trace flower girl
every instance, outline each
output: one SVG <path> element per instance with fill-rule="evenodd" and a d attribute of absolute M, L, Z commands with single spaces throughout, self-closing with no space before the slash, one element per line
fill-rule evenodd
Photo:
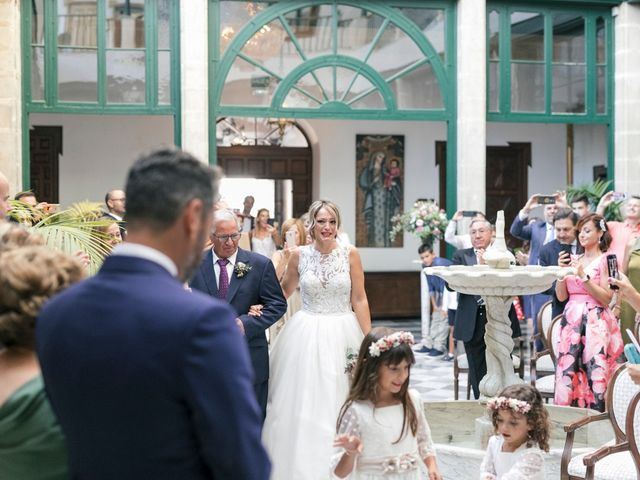
<path fill-rule="evenodd" d="M 534 387 L 526 384 L 518 384 L 505 387 L 499 396 L 488 400 L 487 406 L 496 434 L 489 439 L 486 455 L 481 465 L 480 480 L 544 480 L 545 476 L 543 452 L 549 451 L 550 422 L 540 394 Z"/>
<path fill-rule="evenodd" d="M 334 443 L 335 451 L 331 464 L 331 478 L 403 480 L 422 479 L 420 462 L 424 462 L 429 473 L 429 480 L 442 480 L 436 462 L 435 451 L 419 394 L 415 390 L 408 391 L 410 368 L 415 362 L 411 346 L 415 342 L 410 332 L 396 332 L 387 328 L 374 328 L 364 339 L 361 345 L 349 394 L 340 412 L 337 423 L 337 436 Z"/>

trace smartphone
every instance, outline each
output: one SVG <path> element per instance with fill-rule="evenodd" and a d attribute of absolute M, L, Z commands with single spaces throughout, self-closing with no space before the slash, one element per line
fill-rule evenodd
<path fill-rule="evenodd" d="M 630 363 L 636 364 L 640 364 L 640 345 L 635 337 L 633 333 L 630 329 L 625 330 L 633 343 L 625 345 L 624 350 L 625 355 Z"/>
<path fill-rule="evenodd" d="M 538 195 L 537 199 L 537 203 L 541 205 L 545 205 L 554 204 L 556 203 L 556 197 L 553 195 Z"/>
<path fill-rule="evenodd" d="M 292 248 L 296 246 L 297 245 L 296 240 L 296 232 L 291 230 L 290 230 L 285 233 L 285 237 L 287 246 L 287 248 Z"/>
<path fill-rule="evenodd" d="M 274 226 L 274 223 L 275 219 L 273 218 L 269 218 L 267 221 L 268 224 L 272 226 Z"/>
<path fill-rule="evenodd" d="M 625 192 L 613 192 L 612 197 L 612 198 L 614 201 L 618 201 L 625 200 L 627 196 Z"/>
<path fill-rule="evenodd" d="M 465 210 L 463 211 L 462 212 L 462 216 L 465 217 L 472 217 L 476 216 L 478 212 L 476 211 L 471 211 Z"/>
<path fill-rule="evenodd" d="M 614 254 L 610 254 L 606 256 L 608 271 L 608 276 L 611 278 L 619 279 L 618 271 L 617 256 Z M 620 288 L 615 285 L 609 284 L 610 288 L 614 290 L 618 290 Z"/>
<path fill-rule="evenodd" d="M 567 255 L 566 260 L 567 258 L 567 262 L 570 262 L 570 260 L 572 252 L 572 245 L 570 244 L 562 244 L 560 245 L 560 249 L 559 256 L 561 252 L 565 252 Z M 558 260 L 558 264 L 560 265 L 559 261 L 559 257 Z"/>

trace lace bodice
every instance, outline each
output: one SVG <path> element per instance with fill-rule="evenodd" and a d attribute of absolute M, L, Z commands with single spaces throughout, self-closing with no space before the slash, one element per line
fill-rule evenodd
<path fill-rule="evenodd" d="M 327 314 L 344 313 L 352 311 L 351 302 L 351 283 L 349 258 L 350 246 L 339 246 L 328 254 L 322 254 L 312 245 L 300 247 L 299 274 L 303 310 L 310 313 Z"/>
<path fill-rule="evenodd" d="M 503 437 L 499 435 L 495 435 L 490 438 L 485 457 L 481 465 L 480 472 L 480 480 L 544 480 L 545 476 L 544 461 L 543 451 L 535 447 L 527 448 L 525 443 L 514 452 L 501 452 L 504 441 Z"/>

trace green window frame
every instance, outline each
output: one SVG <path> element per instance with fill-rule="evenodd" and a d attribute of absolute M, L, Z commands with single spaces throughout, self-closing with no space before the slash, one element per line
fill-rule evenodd
<path fill-rule="evenodd" d="M 561 5 L 557 2 L 549 2 L 543 5 L 520 2 L 490 2 L 487 6 L 487 107 L 488 121 L 565 123 L 580 124 L 595 123 L 612 124 L 614 99 L 613 90 L 614 61 L 613 52 L 613 23 L 610 8 L 598 6 L 577 6 L 576 2 Z M 512 107 L 512 65 L 540 65 L 544 70 L 544 94 L 542 99 L 543 105 L 539 111 L 515 111 Z M 543 59 L 528 60 L 512 59 L 512 13 L 538 14 L 543 21 Z M 554 68 L 584 68 L 584 112 L 562 112 L 553 110 Z M 554 19 L 564 15 L 580 17 L 584 19 L 584 57 L 581 61 L 571 62 L 554 60 Z M 604 100 L 598 96 L 599 81 Z"/>
<path fill-rule="evenodd" d="M 44 0 L 41 5 L 45 8 L 41 15 L 43 21 L 43 42 L 39 44 L 32 44 L 32 1 L 24 0 L 21 2 L 23 67 L 23 99 L 26 113 L 68 113 L 154 115 L 176 115 L 174 131 L 176 142 L 179 138 L 180 72 L 179 37 L 179 1 L 169 0 L 165 3 L 169 8 L 168 45 L 159 46 L 158 9 L 161 0 L 144 0 L 144 46 L 137 48 L 112 48 L 107 45 L 107 22 L 106 15 L 109 0 L 96 0 L 96 39 L 95 46 L 85 47 L 72 46 L 70 49 L 96 51 L 97 89 L 95 102 L 81 101 L 66 101 L 59 98 L 58 85 L 58 62 L 59 58 L 58 23 L 58 1 Z M 109 65 L 108 58 L 111 52 L 131 52 L 138 51 L 144 54 L 144 77 L 145 81 L 144 102 L 132 103 L 109 101 L 107 79 Z M 42 99 L 34 99 L 32 95 L 32 53 L 34 47 L 44 48 L 44 88 Z M 169 56 L 169 101 L 159 102 L 159 56 Z"/>

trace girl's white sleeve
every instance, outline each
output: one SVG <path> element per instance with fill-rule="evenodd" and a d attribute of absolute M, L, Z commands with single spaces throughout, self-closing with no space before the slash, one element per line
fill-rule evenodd
<path fill-rule="evenodd" d="M 423 403 L 419 393 L 415 390 L 410 390 L 410 395 L 414 403 L 416 410 L 417 418 L 418 422 L 417 439 L 419 455 L 423 459 L 429 456 L 436 456 L 435 448 L 432 440 L 430 428 L 425 416 Z"/>
<path fill-rule="evenodd" d="M 357 412 L 355 406 L 352 404 L 345 413 L 342 419 L 336 436 L 344 435 L 361 437 L 361 432 Z M 330 466 L 330 479 L 350 478 L 350 474 L 346 477 L 337 477 L 334 472 L 344 453 L 345 453 L 345 449 L 341 447 L 336 447 L 332 456 Z"/>
<path fill-rule="evenodd" d="M 532 448 L 522 455 L 518 461 L 506 474 L 502 476 L 502 480 L 529 480 L 535 478 L 544 478 L 544 458 L 542 453 L 543 452 L 536 448 Z"/>
<path fill-rule="evenodd" d="M 486 453 L 480 467 L 480 480 L 494 480 L 498 477 L 496 475 L 494 453 L 496 450 L 496 446 L 498 443 L 499 437 L 495 436 L 491 436 L 489 440 Z"/>

